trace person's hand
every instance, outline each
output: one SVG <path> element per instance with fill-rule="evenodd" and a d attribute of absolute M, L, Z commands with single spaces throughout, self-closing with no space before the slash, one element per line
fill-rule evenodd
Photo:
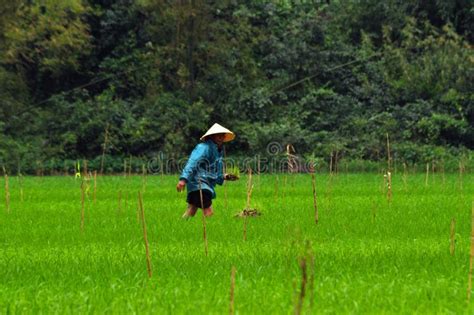
<path fill-rule="evenodd" d="M 236 175 L 232 174 L 225 174 L 224 177 L 225 180 L 230 181 L 235 181 L 239 179 Z"/>
<path fill-rule="evenodd" d="M 184 191 L 186 185 L 186 181 L 184 180 L 180 180 L 177 185 L 176 188 L 178 192 L 180 192 Z"/>

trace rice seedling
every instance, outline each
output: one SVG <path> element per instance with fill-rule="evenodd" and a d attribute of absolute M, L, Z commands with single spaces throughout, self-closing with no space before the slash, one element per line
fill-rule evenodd
<path fill-rule="evenodd" d="M 74 313 L 138 313 L 215 314 L 230 313 L 231 266 L 240 266 L 234 277 L 234 314 L 292 314 L 301 304 L 301 314 L 340 314 L 357 313 L 366 314 L 441 313 L 472 314 L 474 303 L 466 304 L 471 250 L 472 217 L 470 211 L 474 180 L 467 167 L 464 176 L 464 195 L 459 193 L 459 173 L 446 173 L 446 184 L 443 188 L 440 179 L 424 188 L 424 163 L 422 173 L 410 173 L 407 190 L 396 188 L 402 184 L 402 177 L 392 176 L 394 197 L 390 208 L 382 206 L 386 199 L 379 195 L 380 173 L 346 174 L 333 181 L 331 212 L 315 226 L 311 205 L 310 178 L 304 174 L 291 176 L 295 186 L 285 205 L 275 199 L 274 191 L 275 175 L 261 174 L 261 187 L 252 193 L 250 205 L 273 210 L 252 223 L 248 217 L 247 242 L 242 241 L 242 222 L 232 218 L 232 208 L 246 205 L 245 194 L 246 180 L 228 186 L 229 212 L 223 211 L 224 200 L 217 198 L 213 204 L 217 213 L 212 220 L 205 220 L 209 250 L 207 258 L 202 252 L 201 220 L 181 221 L 176 207 L 183 201 L 171 194 L 177 176 L 149 176 L 146 198 L 141 190 L 143 177 L 136 174 L 125 180 L 122 175 L 99 177 L 97 202 L 89 213 L 88 205 L 92 203 L 92 177 L 90 203 L 84 190 L 85 221 L 83 233 L 79 233 L 79 182 L 71 181 L 71 177 L 23 177 L 24 187 L 28 189 L 19 211 L 0 211 L 0 309 L 15 313 L 54 313 L 58 310 Z M 150 209 L 145 215 L 152 280 L 160 273 L 159 282 L 149 280 L 140 213 L 137 191 Z M 331 175 L 322 173 L 315 177 L 319 209 L 327 207 L 329 187 L 318 183 L 327 183 Z M 18 184 L 8 173 L 12 201 L 19 199 Z M 306 279 L 303 302 L 301 302 L 303 278 L 300 257 L 305 257 Z M 134 191 L 134 197 L 127 212 L 124 203 L 125 193 Z M 118 190 L 122 193 L 122 215 L 116 218 Z M 223 188 L 217 186 L 217 194 L 222 196 Z M 139 221 L 134 225 L 136 209 Z M 453 256 L 451 250 L 453 241 L 455 246 Z M 150 185 L 158 180 L 161 185 Z M 449 225 L 456 218 L 452 229 Z"/>
<path fill-rule="evenodd" d="M 8 175 L 4 169 L 5 188 L 5 200 L 6 212 L 9 213 L 10 211 L 10 197 L 9 180 Z"/>
<path fill-rule="evenodd" d="M 104 135 L 104 141 L 102 147 L 102 152 L 100 168 L 100 175 L 103 175 L 104 167 L 105 154 L 108 142 L 109 136 L 109 124 L 107 124 L 105 128 Z"/>

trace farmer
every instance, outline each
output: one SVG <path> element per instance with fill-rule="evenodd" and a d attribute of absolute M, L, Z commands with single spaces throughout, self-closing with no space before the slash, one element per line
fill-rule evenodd
<path fill-rule="evenodd" d="M 216 196 L 214 188 L 216 184 L 222 185 L 225 180 L 235 180 L 235 177 L 223 173 L 222 148 L 223 143 L 233 140 L 235 137 L 234 133 L 220 125 L 216 123 L 199 139 L 204 142 L 198 144 L 193 150 L 187 163 L 183 170 L 176 187 L 178 192 L 183 191 L 186 185 L 187 191 L 187 199 L 188 207 L 182 217 L 185 218 L 193 217 L 196 213 L 198 208 L 203 208 L 203 213 L 205 217 L 213 216 L 212 201 Z"/>

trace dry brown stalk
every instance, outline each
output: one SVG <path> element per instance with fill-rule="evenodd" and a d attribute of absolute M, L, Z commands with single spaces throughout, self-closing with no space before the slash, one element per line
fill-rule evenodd
<path fill-rule="evenodd" d="M 428 186 L 429 172 L 429 163 L 426 164 L 426 169 L 425 182 L 425 186 Z"/>
<path fill-rule="evenodd" d="M 298 300 L 297 304 L 295 308 L 295 314 L 297 315 L 301 314 L 305 296 L 306 292 L 307 276 L 307 272 L 306 257 L 302 257 L 300 261 L 300 266 L 302 273 L 302 278 Z"/>
<path fill-rule="evenodd" d="M 279 187 L 279 179 L 278 175 L 276 175 L 275 180 L 275 200 L 278 201 L 279 193 L 278 189 Z"/>
<path fill-rule="evenodd" d="M 85 209 L 85 184 L 84 180 L 82 180 L 81 185 L 81 232 L 83 232 L 84 228 Z"/>
<path fill-rule="evenodd" d="M 403 176 L 402 178 L 404 183 L 404 187 L 406 190 L 407 186 L 407 179 L 408 177 L 407 166 L 405 162 L 403 163 L 404 171 Z"/>
<path fill-rule="evenodd" d="M 124 166 L 123 164 L 124 171 L 122 172 L 124 172 L 123 176 L 126 177 L 127 175 L 127 160 L 125 157 L 124 162 Z"/>
<path fill-rule="evenodd" d="M 128 175 L 130 177 L 131 177 L 132 167 L 132 155 L 130 155 L 129 160 Z"/>
<path fill-rule="evenodd" d="M 109 135 L 108 131 L 109 129 L 109 124 L 107 124 L 105 129 L 105 133 L 103 147 L 102 155 L 101 160 L 100 175 L 103 175 L 104 161 L 106 149 L 107 144 Z"/>
<path fill-rule="evenodd" d="M 387 199 L 389 204 L 391 203 L 392 199 L 392 177 L 391 172 L 387 172 Z"/>
<path fill-rule="evenodd" d="M 234 306 L 234 302 L 235 284 L 235 276 L 236 270 L 235 266 L 232 266 L 231 271 L 231 278 L 230 297 L 230 315 L 233 315 L 235 310 Z"/>
<path fill-rule="evenodd" d="M 445 186 L 445 165 L 444 160 L 443 160 L 441 168 L 442 176 L 442 182 L 444 188 Z"/>
<path fill-rule="evenodd" d="M 19 182 L 20 196 L 20 201 L 23 202 L 24 200 L 23 182 L 23 177 L 21 173 L 20 172 L 18 178 Z"/>
<path fill-rule="evenodd" d="M 83 162 L 83 168 L 85 176 L 87 176 L 88 172 L 88 163 L 87 159 L 84 159 Z"/>
<path fill-rule="evenodd" d="M 386 133 L 387 150 L 387 168 L 388 172 L 391 172 L 391 162 L 390 146 L 389 135 L 390 134 Z"/>
<path fill-rule="evenodd" d="M 5 187 L 5 198 L 6 210 L 8 214 L 10 211 L 10 196 L 9 183 L 9 179 L 7 174 L 4 169 Z"/>
<path fill-rule="evenodd" d="M 142 196 L 140 190 L 138 193 L 138 199 L 141 217 L 141 221 L 143 230 L 144 240 L 145 244 L 146 254 L 147 269 L 149 278 L 153 277 L 152 276 L 152 269 L 150 255 L 149 250 L 149 246 L 147 236 L 146 224 L 144 210 Z"/>
<path fill-rule="evenodd" d="M 382 169 L 383 179 L 383 184 L 382 182 L 381 189 L 382 195 L 385 195 L 386 191 L 385 188 L 386 190 L 387 184 L 387 176 L 384 169 L 383 171 Z"/>
<path fill-rule="evenodd" d="M 298 171 L 298 167 L 296 159 L 295 150 L 292 144 L 288 144 L 286 148 L 287 152 L 285 153 L 287 154 L 288 170 L 289 173 L 294 173 Z"/>
<path fill-rule="evenodd" d="M 260 155 L 258 155 L 257 158 L 257 171 L 258 175 L 257 179 L 259 185 L 260 183 L 260 178 L 261 168 Z"/>
<path fill-rule="evenodd" d="M 464 162 L 462 158 L 459 162 L 459 184 L 460 190 L 463 190 L 463 176 L 465 169 Z"/>
<path fill-rule="evenodd" d="M 253 190 L 252 177 L 252 171 L 250 167 L 248 170 L 247 193 L 247 204 L 246 209 L 250 209 L 250 205 L 252 190 Z"/>
<path fill-rule="evenodd" d="M 314 210 L 315 220 L 315 224 L 318 224 L 319 220 L 319 216 L 317 204 L 316 186 L 315 179 L 314 171 L 313 169 L 311 173 L 312 183 L 313 200 Z"/>
<path fill-rule="evenodd" d="M 330 158 L 329 172 L 332 177 L 333 169 L 333 151 L 331 151 Z"/>
<path fill-rule="evenodd" d="M 147 178 L 147 171 L 145 165 L 146 164 L 142 164 L 142 190 L 144 194 L 146 190 Z"/>
<path fill-rule="evenodd" d="M 208 246 L 206 228 L 206 219 L 204 213 L 204 207 L 202 191 L 201 185 L 201 181 L 199 180 L 198 179 L 199 185 L 200 199 L 201 203 L 202 215 L 203 233 L 203 237 L 205 248 L 205 255 L 208 256 Z"/>
<path fill-rule="evenodd" d="M 455 229 L 456 221 L 454 217 L 451 222 L 450 229 L 450 254 L 453 255 L 454 255 L 455 251 Z"/>
<path fill-rule="evenodd" d="M 224 179 L 224 184 L 223 182 L 224 188 L 224 193 L 225 209 L 228 210 L 228 206 L 227 191 L 227 184 L 225 180 Z M 223 173 L 225 177 L 225 175 L 227 170 L 226 159 L 226 153 L 225 146 L 223 146 Z"/>
<path fill-rule="evenodd" d="M 97 183 L 97 172 L 95 169 L 94 173 L 94 177 L 93 175 L 94 180 L 94 184 L 93 199 L 94 204 L 96 201 Z"/>
<path fill-rule="evenodd" d="M 252 172 L 251 168 L 248 168 L 248 172 L 247 191 L 247 202 L 246 209 L 249 210 L 250 208 L 250 204 L 252 191 L 253 187 L 252 180 Z M 247 239 L 247 216 L 244 216 L 243 235 L 243 240 L 246 241 Z"/>
<path fill-rule="evenodd" d="M 472 204 L 471 217 L 471 236 L 470 257 L 469 271 L 468 282 L 467 297 L 467 301 L 469 304 L 471 298 L 472 284 L 472 274 L 474 255 L 474 200 Z"/>

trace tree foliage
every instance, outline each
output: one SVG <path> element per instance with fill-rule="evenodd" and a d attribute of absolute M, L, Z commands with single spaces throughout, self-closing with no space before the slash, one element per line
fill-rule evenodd
<path fill-rule="evenodd" d="M 106 130 L 108 135 L 107 157 L 131 156 L 149 157 L 161 152 L 178 157 L 188 154 L 203 132 L 214 122 L 219 122 L 238 133 L 231 150 L 238 155 L 267 154 L 268 143 L 293 144 L 298 153 L 322 160 L 337 151 L 339 157 L 377 160 L 384 156 L 386 135 L 390 133 L 396 158 L 413 162 L 424 161 L 437 155 L 457 154 L 474 148 L 474 110 L 472 79 L 473 9 L 466 0 L 418 1 L 269 1 L 139 0 L 5 1 L 1 0 L 0 22 L 0 159 L 10 169 L 31 169 L 42 163 L 83 158 L 96 159 L 102 154 Z"/>

